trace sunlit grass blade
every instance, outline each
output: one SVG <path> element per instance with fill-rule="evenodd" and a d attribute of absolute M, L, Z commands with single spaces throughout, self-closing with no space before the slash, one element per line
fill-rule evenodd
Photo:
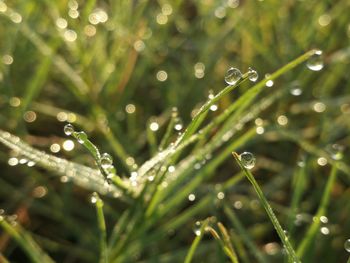
<path fill-rule="evenodd" d="M 199 244 L 203 237 L 205 233 L 207 227 L 209 223 L 209 219 L 207 219 L 201 222 L 201 224 L 200 229 L 199 227 L 198 233 L 192 243 L 184 260 L 184 263 L 188 263 L 192 262 L 193 257 L 197 248 L 198 248 Z"/>
<path fill-rule="evenodd" d="M 95 206 L 96 210 L 98 226 L 100 237 L 100 263 L 109 263 L 108 256 L 107 237 L 105 219 L 103 210 L 103 206 L 104 204 L 102 200 L 96 192 L 92 194 L 91 201 Z"/>
<path fill-rule="evenodd" d="M 337 172 L 338 168 L 336 164 L 334 165 L 333 165 L 324 190 L 320 204 L 316 213 L 314 219 L 305 236 L 299 245 L 297 251 L 297 255 L 302 258 L 307 252 L 312 242 L 315 241 L 315 237 L 317 233 L 319 230 L 321 222 L 320 219 L 321 216 L 326 216 L 327 212 L 327 208 L 330 201 L 330 198 L 331 192 L 336 181 Z"/>
<path fill-rule="evenodd" d="M 294 262 L 298 262 L 299 263 L 300 261 L 291 244 L 283 229 L 274 213 L 266 198 L 257 182 L 251 172 L 245 168 L 241 162 L 237 153 L 233 152 L 233 156 L 239 165 L 240 167 L 244 172 L 247 178 L 251 183 L 258 196 L 260 201 L 267 213 L 283 244 L 284 245 L 288 255 Z"/>

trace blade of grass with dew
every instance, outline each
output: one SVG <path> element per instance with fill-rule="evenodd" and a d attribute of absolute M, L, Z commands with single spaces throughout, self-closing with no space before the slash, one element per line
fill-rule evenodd
<path fill-rule="evenodd" d="M 130 172 L 130 167 L 126 162 L 126 161 L 129 156 L 121 143 L 116 137 L 112 131 L 108 124 L 109 121 L 108 116 L 103 108 L 98 105 L 93 105 L 92 110 L 94 116 L 98 124 L 97 126 L 102 133 L 110 143 L 111 147 L 114 152 L 120 159 L 124 167 Z M 106 120 L 108 121 L 103 121 Z"/>
<path fill-rule="evenodd" d="M 169 154 L 171 151 L 174 159 L 173 162 L 177 159 L 181 152 L 182 148 L 178 147 L 178 146 L 182 145 L 184 141 L 188 141 L 193 133 L 196 131 L 199 126 L 203 121 L 211 105 L 213 104 L 226 94 L 234 89 L 244 82 L 248 79 L 248 74 L 244 74 L 238 82 L 233 85 L 228 86 L 216 95 L 215 94 L 214 98 L 209 100 L 204 104 L 188 126 L 183 134 L 176 140 L 175 145 L 171 148 L 177 148 L 176 152 L 175 150 L 170 151 L 169 149 Z M 162 151 L 162 155 L 160 158 L 158 154 L 150 160 L 145 163 L 141 166 L 139 170 L 139 174 L 142 175 L 146 173 L 161 161 L 168 157 L 168 154 L 164 154 Z"/>
<path fill-rule="evenodd" d="M 205 219 L 201 224 L 201 226 L 199 230 L 199 234 L 197 235 L 196 236 L 192 243 L 188 252 L 184 260 L 184 263 L 189 263 L 191 262 L 197 248 L 198 247 L 201 240 L 204 235 L 205 230 L 206 232 L 206 227 L 207 227 L 209 223 L 209 219 Z"/>
<path fill-rule="evenodd" d="M 258 196 L 260 201 L 269 217 L 281 240 L 283 244 L 284 245 L 288 255 L 293 261 L 294 262 L 300 263 L 300 261 L 283 229 L 280 224 L 272 209 L 264 195 L 263 192 L 258 184 L 255 179 L 251 172 L 246 169 L 243 165 L 239 159 L 239 155 L 237 153 L 233 152 L 233 156 L 238 164 L 239 164 L 240 168 L 244 171 L 247 178 L 251 183 Z"/>
<path fill-rule="evenodd" d="M 297 250 L 297 255 L 302 258 L 308 250 L 308 249 L 313 241 L 315 241 L 314 238 L 317 233 L 319 229 L 320 223 L 321 225 L 320 217 L 326 215 L 328 205 L 330 201 L 330 197 L 334 184 L 336 181 L 337 172 L 338 168 L 336 164 L 331 166 L 332 167 L 324 192 L 323 192 L 321 201 L 318 209 L 316 213 L 315 217 L 305 236 L 301 242 Z"/>
<path fill-rule="evenodd" d="M 240 112 L 250 104 L 250 103 L 256 96 L 265 86 L 266 80 L 263 80 L 251 88 L 246 92 L 235 102 L 227 109 L 217 117 L 205 128 L 203 130 L 207 132 L 215 125 L 217 125 L 227 119 L 227 117 L 237 108 L 241 108 Z M 298 65 L 306 61 L 310 57 L 315 54 L 316 50 L 311 50 L 302 55 L 281 68 L 272 74 L 269 79 L 273 80 L 284 74 L 292 69 Z M 169 157 L 170 153 L 176 156 L 179 154 L 179 149 L 171 151 L 162 152 L 162 156 L 157 155 L 153 158 L 142 165 L 139 170 L 139 173 L 141 176 L 146 173 L 159 162 Z M 211 102 L 209 101 L 203 107 L 202 113 L 197 115 L 197 124 L 190 125 L 191 129 L 187 128 L 188 134 L 192 134 L 197 128 L 196 126 L 200 120 L 201 115 L 205 113 L 207 109 L 211 107 Z M 233 89 L 234 86 L 229 86 L 225 92 L 221 92 L 214 97 L 216 101 L 220 99 L 224 94 Z M 186 140 L 183 139 L 186 133 L 186 131 L 178 140 L 176 145 L 181 146 L 182 142 L 188 141 L 191 137 L 187 135 L 188 139 Z M 226 123 L 232 123 L 231 119 L 230 121 Z M 235 115 L 238 116 L 238 114 Z"/>
<path fill-rule="evenodd" d="M 29 233 L 28 233 L 23 229 L 19 225 L 13 226 L 2 217 L 4 216 L 0 216 L 0 227 L 2 227 L 21 247 L 32 261 L 36 263 L 54 263 L 54 261 L 45 253 L 41 249 L 38 244 L 34 241 Z"/>
<path fill-rule="evenodd" d="M 46 169 L 54 172 L 61 176 L 66 176 L 75 183 L 80 186 L 84 188 L 93 190 L 105 195 L 108 194 L 113 195 L 122 196 L 122 192 L 113 185 L 111 185 L 108 190 L 105 185 L 105 181 L 99 170 L 93 169 L 89 167 L 47 154 L 42 151 L 36 149 L 23 142 L 20 138 L 9 133 L 4 131 L 0 130 L 0 142 L 9 148 L 21 154 L 38 165 Z"/>
<path fill-rule="evenodd" d="M 114 166 L 107 170 L 107 169 L 103 167 L 102 162 L 102 157 L 98 149 L 87 137 L 86 133 L 82 131 L 80 132 L 73 131 L 72 136 L 88 150 L 95 160 L 98 167 L 102 175 L 104 176 L 105 180 L 110 180 L 114 183 L 116 187 L 120 188 L 125 194 L 125 195 L 129 195 L 129 194 L 132 189 L 128 187 L 128 185 L 117 175 Z"/>
<path fill-rule="evenodd" d="M 92 203 L 94 203 L 96 210 L 98 225 L 99 232 L 100 236 L 100 263 L 107 263 L 109 262 L 108 257 L 107 236 L 106 231 L 105 216 L 104 218 L 103 206 L 104 204 L 102 200 L 96 192 L 94 192 L 92 196 Z"/>
<path fill-rule="evenodd" d="M 236 214 L 229 208 L 227 204 L 225 204 L 224 207 L 224 212 L 228 217 L 232 223 L 234 227 L 238 232 L 240 236 L 243 240 L 248 248 L 250 249 L 257 260 L 259 262 L 263 263 L 267 263 L 267 260 L 265 256 L 260 251 L 254 243 L 249 234 L 239 220 Z"/>

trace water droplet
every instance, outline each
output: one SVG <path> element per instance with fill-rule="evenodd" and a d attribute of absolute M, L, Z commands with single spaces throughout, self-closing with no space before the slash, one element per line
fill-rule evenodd
<path fill-rule="evenodd" d="M 253 82 L 256 82 L 258 78 L 258 74 L 257 71 L 250 67 L 249 66 L 248 72 L 249 76 L 249 80 Z"/>
<path fill-rule="evenodd" d="M 220 192 L 218 193 L 217 194 L 217 198 L 220 200 L 224 199 L 225 195 L 224 192 Z"/>
<path fill-rule="evenodd" d="M 329 235 L 330 233 L 330 231 L 328 227 L 321 227 L 320 232 L 324 235 Z"/>
<path fill-rule="evenodd" d="M 64 133 L 68 136 L 70 136 L 74 131 L 74 126 L 72 124 L 68 124 L 64 126 Z"/>
<path fill-rule="evenodd" d="M 249 152 L 243 152 L 243 153 L 239 155 L 239 159 L 244 167 L 248 169 L 252 169 L 255 165 L 256 160 L 253 154 Z"/>
<path fill-rule="evenodd" d="M 188 199 L 189 201 L 193 202 L 196 198 L 195 194 L 189 194 Z"/>
<path fill-rule="evenodd" d="M 111 155 L 110 155 L 107 153 L 103 153 L 100 160 L 101 162 L 101 164 L 102 168 L 106 169 L 110 167 L 113 163 L 113 159 L 112 159 Z"/>
<path fill-rule="evenodd" d="M 98 196 L 96 192 L 94 192 L 91 196 L 90 201 L 93 205 L 94 204 L 97 202 L 98 198 Z"/>
<path fill-rule="evenodd" d="M 242 73 L 236 68 L 231 67 L 231 68 L 228 69 L 225 76 L 225 82 L 230 85 L 233 85 L 239 81 L 242 77 Z"/>
<path fill-rule="evenodd" d="M 200 231 L 201 226 L 201 222 L 199 221 L 197 221 L 194 225 L 194 226 L 193 230 L 196 236 L 199 236 L 201 233 L 201 229 Z"/>
<path fill-rule="evenodd" d="M 344 247 L 346 251 L 350 253 L 350 239 L 347 239 L 344 244 Z"/>
<path fill-rule="evenodd" d="M 341 160 L 343 157 L 344 146 L 338 144 L 335 144 L 327 146 L 327 153 L 328 151 L 330 155 L 333 160 Z"/>
<path fill-rule="evenodd" d="M 87 139 L 87 134 L 83 131 L 79 132 L 76 134 L 77 141 L 81 144 L 83 144 Z"/>
<path fill-rule="evenodd" d="M 328 219 L 326 216 L 320 216 L 320 221 L 325 224 L 328 223 L 329 220 Z"/>
<path fill-rule="evenodd" d="M 181 119 L 182 118 L 177 117 L 179 118 L 176 118 L 174 128 L 176 131 L 181 131 L 183 127 L 183 123 Z"/>
<path fill-rule="evenodd" d="M 294 96 L 299 96 L 301 95 L 303 91 L 302 91 L 300 83 L 297 81 L 293 81 L 290 85 L 290 94 Z"/>
<path fill-rule="evenodd" d="M 324 64 L 323 65 L 322 51 L 320 50 L 316 50 L 312 56 L 308 59 L 307 64 L 306 64 L 309 69 L 313 71 L 319 71 L 323 68 Z"/>

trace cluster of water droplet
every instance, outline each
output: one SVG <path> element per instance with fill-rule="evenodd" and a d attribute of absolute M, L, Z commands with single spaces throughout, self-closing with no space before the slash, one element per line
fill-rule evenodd
<path fill-rule="evenodd" d="M 225 82 L 229 85 L 235 85 L 238 81 L 242 79 L 243 76 L 240 70 L 236 68 L 232 67 L 230 67 L 227 71 L 225 77 Z M 249 80 L 253 82 L 257 81 L 258 77 L 258 75 L 257 71 L 250 67 L 249 66 L 248 72 L 248 76 Z"/>
<path fill-rule="evenodd" d="M 96 152 L 96 156 L 94 156 L 98 165 L 103 172 L 106 176 L 107 183 L 111 183 L 112 178 L 116 175 L 116 171 L 113 165 L 113 160 L 110 154 L 106 153 L 100 154 L 98 149 L 94 145 Z M 64 133 L 69 136 L 74 136 L 80 144 L 83 144 L 88 142 L 88 138 L 87 134 L 83 131 L 79 131 L 79 132 L 75 131 L 74 127 L 72 124 L 68 124 L 64 126 Z"/>

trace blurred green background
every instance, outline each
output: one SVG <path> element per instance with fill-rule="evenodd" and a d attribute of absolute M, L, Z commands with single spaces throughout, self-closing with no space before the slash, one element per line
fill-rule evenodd
<path fill-rule="evenodd" d="M 311 71 L 303 64 L 288 72 L 263 91 L 252 104 L 250 109 L 281 91 L 281 96 L 255 118 L 244 125 L 235 140 L 253 128 L 257 132 L 236 151 L 249 150 L 255 154 L 257 163 L 253 171 L 282 223 L 288 230 L 295 247 L 302 241 L 324 194 L 324 189 L 331 167 L 327 156 L 322 156 L 322 151 L 332 155 L 332 149 L 341 147 L 343 151 L 342 168 L 332 188 L 328 212 L 303 262 L 345 262 L 349 255 L 344 248 L 344 241 L 350 237 L 350 171 L 349 167 L 350 85 L 350 2 L 346 0 L 331 1 L 301 0 L 273 0 L 133 1 L 97 1 L 10 0 L 0 2 L 0 128 L 17 135 L 34 147 L 64 158 L 94 167 L 94 161 L 81 146 L 64 135 L 63 127 L 68 121 L 86 132 L 91 140 L 103 151 L 111 154 L 119 174 L 126 177 L 154 155 L 166 130 L 174 106 L 179 110 L 173 137 L 189 124 L 194 113 L 207 99 L 209 94 L 217 93 L 225 87 L 224 77 L 228 68 L 232 66 L 246 73 L 250 66 L 257 70 L 260 80 L 313 47 L 323 51 L 324 68 L 319 71 Z M 95 210 L 89 202 L 90 191 L 79 187 L 40 168 L 33 167 L 16 153 L 0 147 L 0 211 L 15 217 L 49 255 L 58 262 L 97 262 L 99 251 Z M 231 178 L 239 169 L 228 154 L 211 173 L 210 179 L 204 180 L 193 192 L 196 197 L 194 201 L 184 200 L 159 221 L 159 226 L 172 220 L 205 197 L 210 197 L 210 204 L 197 210 L 178 226 L 148 243 L 140 242 L 132 255 L 119 262 L 182 262 L 194 237 L 192 228 L 195 221 L 214 216 L 233 232 L 242 262 L 264 262 L 254 257 L 255 252 L 244 241 L 242 234 L 223 211 L 222 197 L 217 197 L 215 187 Z M 226 190 L 224 199 L 233 210 L 246 233 L 267 262 L 283 262 L 285 256 L 277 236 L 249 183 L 245 179 Z M 193 262 L 229 262 L 213 238 L 206 236 Z M 5 232 L 0 230 L 0 252 L 12 262 L 27 262 L 27 256 Z M 125 202 L 106 197 L 105 212 L 108 234 L 128 206 Z M 214 119 L 249 89 L 252 83 L 244 83 L 238 89 L 224 97 L 209 113 L 206 123 Z M 138 238 L 131 239 L 126 246 L 133 246 Z M 223 148 L 218 148 L 211 155 L 218 156 Z M 143 235 L 158 231 L 156 226 Z M 215 128 L 207 140 L 216 133 Z"/>

